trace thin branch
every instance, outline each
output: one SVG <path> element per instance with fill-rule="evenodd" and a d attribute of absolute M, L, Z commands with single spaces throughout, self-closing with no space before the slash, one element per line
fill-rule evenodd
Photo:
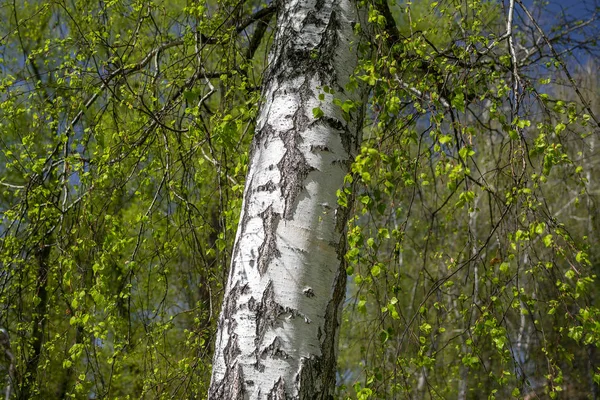
<path fill-rule="evenodd" d="M 426 98 L 424 94 L 419 90 L 408 84 L 402 80 L 401 80 L 397 74 L 395 74 L 395 78 L 399 85 L 405 89 L 416 95 L 421 98 L 421 99 L 426 100 Z M 440 96 L 439 98 L 440 102 L 444 108 L 448 109 L 452 108 L 451 107 L 449 103 L 444 97 Z"/>
<path fill-rule="evenodd" d="M 510 0 L 508 14 L 507 19 L 506 34 L 508 37 L 508 45 L 512 63 L 513 71 L 513 90 L 514 100 L 512 104 L 512 119 L 514 120 L 518 112 L 520 79 L 518 71 L 518 65 L 517 61 L 513 35 L 512 28 L 514 12 L 514 0 Z"/>

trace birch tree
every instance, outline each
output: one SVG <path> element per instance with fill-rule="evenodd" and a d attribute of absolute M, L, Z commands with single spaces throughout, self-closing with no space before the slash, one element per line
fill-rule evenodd
<path fill-rule="evenodd" d="M 253 141 L 241 215 L 218 329 L 212 379 L 209 397 L 213 399 L 282 399 L 286 398 L 319 399 L 331 398 L 335 385 L 336 348 L 340 317 L 340 307 L 345 294 L 346 274 L 343 266 L 346 214 L 338 205 L 336 190 L 342 187 L 353 156 L 359 144 L 363 110 L 362 90 L 350 80 L 359 60 L 359 13 L 353 1 L 300 1 L 278 2 L 277 28 L 270 57 L 270 67 L 264 81 L 263 99 Z"/>

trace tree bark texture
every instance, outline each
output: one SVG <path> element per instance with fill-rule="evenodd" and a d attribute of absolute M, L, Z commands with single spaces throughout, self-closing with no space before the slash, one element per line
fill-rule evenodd
<path fill-rule="evenodd" d="M 341 187 L 359 143 L 363 112 L 363 89 L 345 90 L 359 59 L 358 38 L 353 32 L 359 16 L 356 4 L 351 0 L 281 1 L 277 5 L 277 28 L 264 83 L 263 98 L 252 147 L 242 209 L 225 296 L 219 321 L 209 399 L 330 399 L 334 394 L 337 338 L 346 279 L 344 266 L 346 212 L 337 205 L 336 191 Z M 348 117 L 332 101 L 334 97 L 343 101 L 350 100 L 362 105 Z M 317 106 L 324 112 L 322 116 L 312 114 Z M 333 90 L 333 95 L 324 91 L 325 85 Z"/>

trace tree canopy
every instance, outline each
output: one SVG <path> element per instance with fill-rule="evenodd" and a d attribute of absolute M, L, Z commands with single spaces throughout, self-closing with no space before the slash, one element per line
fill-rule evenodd
<path fill-rule="evenodd" d="M 349 216 L 345 268 L 348 277 L 336 375 L 339 399 L 600 398 L 600 299 L 597 275 L 600 269 L 599 149 L 600 115 L 598 68 L 599 6 L 587 0 L 572 8 L 520 0 L 485 0 L 401 1 L 369 0 L 357 2 L 366 19 L 354 25 L 369 38 L 360 44 L 362 57 L 346 85 L 349 92 L 360 85 L 368 86 L 368 101 L 339 100 L 331 87 L 323 86 L 315 101 L 330 99 L 348 121 L 364 109 L 362 140 L 336 199 Z M 161 0 L 29 0 L 0 6 L 0 233 L 0 377 L 7 398 L 206 398 L 208 391 L 217 322 L 235 239 L 258 110 L 264 102 L 263 82 L 278 21 L 279 3 L 250 0 L 165 1 Z M 319 106 L 311 109 L 315 120 L 324 116 Z"/>

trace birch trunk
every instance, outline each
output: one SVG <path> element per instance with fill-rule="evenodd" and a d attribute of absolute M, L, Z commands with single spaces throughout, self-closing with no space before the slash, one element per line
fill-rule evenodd
<path fill-rule="evenodd" d="M 337 206 L 336 190 L 340 188 L 359 143 L 363 111 L 362 90 L 346 91 L 346 86 L 358 62 L 358 41 L 353 31 L 358 19 L 357 5 L 351 0 L 279 0 L 275 38 L 270 57 L 270 67 L 265 76 L 263 99 L 252 147 L 241 215 L 217 334 L 209 399 L 329 399 L 334 394 L 336 352 L 341 306 L 344 298 L 346 278 L 343 263 L 346 219 L 344 210 Z M 323 102 L 318 100 L 326 85 L 335 91 L 334 96 L 342 101 L 351 100 L 361 105 L 348 121 L 343 117 L 342 110 L 332 103 L 333 96 L 327 93 Z M 325 114 L 317 119 L 312 112 L 318 106 Z"/>

